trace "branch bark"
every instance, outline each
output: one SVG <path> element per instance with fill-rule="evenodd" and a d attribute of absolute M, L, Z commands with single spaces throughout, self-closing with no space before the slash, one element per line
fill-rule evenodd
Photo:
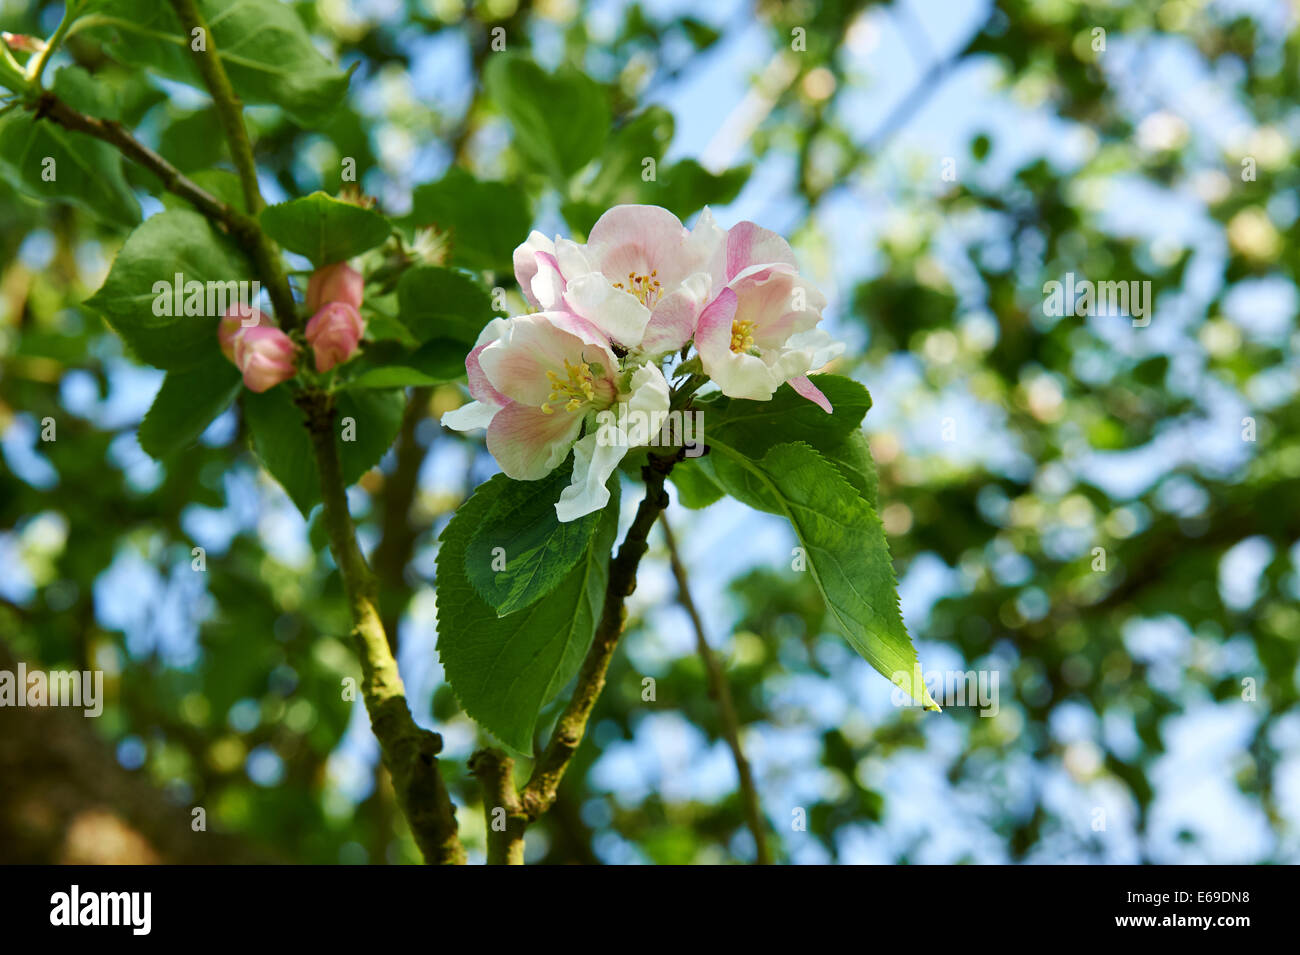
<path fill-rule="evenodd" d="M 677 459 L 652 456 L 643 470 L 646 492 L 619 550 L 611 562 L 603 609 L 591 646 L 580 669 L 574 694 L 558 720 L 546 748 L 536 762 L 531 777 L 519 795 L 522 811 L 530 822 L 536 820 L 554 804 L 559 783 L 584 736 L 588 721 L 605 683 L 607 671 L 626 621 L 626 598 L 635 591 L 637 567 L 647 550 L 649 530 L 669 502 L 663 485 Z"/>
<path fill-rule="evenodd" d="M 255 159 L 243 120 L 243 106 L 227 75 L 215 44 L 215 39 L 193 0 L 171 0 L 171 4 L 188 35 L 201 30 L 204 38 L 203 48 L 196 50 L 190 45 L 193 58 L 210 93 L 242 186 L 247 212 L 255 220 L 265 205 L 258 183 Z M 263 277 L 281 326 L 287 331 L 297 327 L 297 315 L 292 294 L 278 249 L 259 227 L 249 235 L 249 241 L 245 246 Z"/>
<path fill-rule="evenodd" d="M 433 864 L 464 864 L 466 855 L 458 837 L 455 809 L 435 758 L 442 749 L 441 736 L 418 726 L 411 715 L 400 673 L 380 618 L 376 582 L 360 550 L 348 508 L 336 441 L 336 412 L 331 397 L 319 392 L 302 392 L 297 402 L 305 413 L 321 480 L 324 520 L 333 553 L 347 592 L 353 623 L 352 635 L 361 661 L 363 698 L 397 797 L 425 859 Z"/>
<path fill-rule="evenodd" d="M 698 651 L 705 665 L 710 695 L 717 703 L 724 737 L 732 753 L 737 770 L 746 820 L 756 844 L 756 862 L 761 865 L 772 864 L 772 857 L 768 845 L 764 818 L 749 764 L 742 747 L 739 734 L 739 721 L 726 677 L 721 665 L 706 639 L 703 624 L 690 592 L 687 574 L 665 515 L 661 515 L 660 521 L 667 544 L 671 568 L 677 585 L 679 602 L 688 615 L 695 632 Z"/>
<path fill-rule="evenodd" d="M 499 750 L 485 749 L 476 752 L 469 761 L 470 772 L 482 783 L 487 840 L 487 861 L 489 865 L 522 865 L 524 861 L 524 834 L 530 819 L 522 812 L 518 794 L 515 789 L 513 760 Z"/>

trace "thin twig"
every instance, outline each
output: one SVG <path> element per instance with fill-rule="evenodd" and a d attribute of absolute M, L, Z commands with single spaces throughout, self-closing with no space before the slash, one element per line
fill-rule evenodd
<path fill-rule="evenodd" d="M 732 752 L 738 775 L 746 820 L 756 844 L 756 862 L 761 865 L 772 864 L 772 858 L 767 842 L 766 827 L 751 769 L 742 747 L 739 734 L 739 721 L 724 670 L 706 639 L 703 624 L 690 592 L 687 572 L 680 558 L 676 543 L 665 514 L 660 514 L 660 522 L 667 545 L 671 567 L 678 589 L 678 601 L 690 618 L 695 632 L 698 651 L 705 665 L 710 695 L 717 703 L 724 737 Z"/>
<path fill-rule="evenodd" d="M 520 794 L 520 804 L 529 821 L 535 821 L 554 804 L 559 784 L 584 735 L 588 721 L 605 683 L 607 671 L 626 621 L 626 599 L 635 590 L 638 565 L 648 548 L 648 535 L 656 519 L 669 502 L 663 485 L 676 459 L 651 456 L 642 471 L 646 486 L 646 493 L 615 557 L 611 561 L 602 614 L 590 648 L 581 667 L 573 695 L 557 722 L 547 746 L 537 760 L 530 778 Z"/>
<path fill-rule="evenodd" d="M 204 40 L 201 50 L 190 46 L 196 65 L 211 96 L 242 187 L 248 214 L 256 218 L 265 205 L 258 183 L 256 163 L 243 119 L 243 106 L 227 75 L 212 34 L 194 0 L 171 0 L 171 4 L 188 35 L 200 30 Z M 281 327 L 288 330 L 298 327 L 298 319 L 290 286 L 277 248 L 259 227 L 249 251 L 265 281 Z"/>
<path fill-rule="evenodd" d="M 487 861 L 489 865 L 522 865 L 524 861 L 524 835 L 529 819 L 522 813 L 514 782 L 514 762 L 510 757 L 496 749 L 483 749 L 474 753 L 469 762 L 470 771 L 482 783 L 487 839 Z"/>

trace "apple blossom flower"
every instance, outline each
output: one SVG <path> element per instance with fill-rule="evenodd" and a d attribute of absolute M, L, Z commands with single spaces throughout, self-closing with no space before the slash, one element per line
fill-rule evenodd
<path fill-rule="evenodd" d="M 259 310 L 240 303 L 235 303 L 225 313 L 218 325 L 218 340 L 222 352 L 229 361 L 235 364 L 235 354 L 236 342 L 246 329 L 262 325 L 270 327 L 271 323 Z"/>
<path fill-rule="evenodd" d="M 487 447 L 505 474 L 516 480 L 537 480 L 561 465 L 577 441 L 573 482 L 556 506 L 560 520 L 568 521 L 602 508 L 609 498 L 605 483 L 628 447 L 597 449 L 595 432 L 578 441 L 584 425 L 593 426 L 595 413 L 611 408 L 621 397 L 667 410 L 667 383 L 657 366 L 649 365 L 630 373 L 620 371 L 619 361 L 605 335 L 591 323 L 568 312 L 543 312 L 490 322 L 467 357 L 466 366 L 473 402 L 443 416 L 442 424 L 459 431 L 487 427 Z M 630 381 L 631 393 L 619 386 L 622 381 Z M 662 393 L 662 402 L 650 400 L 654 393 Z"/>
<path fill-rule="evenodd" d="M 610 407 L 617 394 L 618 361 L 607 340 L 593 325 L 565 312 L 541 312 L 491 323 L 467 358 L 467 371 L 475 404 L 443 418 L 444 425 L 459 428 L 487 427 L 487 447 L 507 475 L 518 480 L 538 480 L 562 463 L 580 432 L 588 411 Z"/>
<path fill-rule="evenodd" d="M 364 277 L 346 262 L 339 262 L 315 270 L 309 278 L 306 294 L 306 309 L 314 315 L 324 306 L 334 302 L 342 302 L 359 310 L 363 299 Z"/>
<path fill-rule="evenodd" d="M 294 361 L 297 347 L 285 333 L 276 327 L 258 325 L 244 330 L 235 341 L 235 364 L 240 369 L 245 386 L 255 392 L 261 393 L 294 376 L 296 370 Z"/>
<path fill-rule="evenodd" d="M 713 258 L 713 280 L 722 289 L 701 313 L 694 338 L 704 372 L 730 397 L 766 401 L 786 381 L 797 392 L 831 413 L 831 404 L 806 375 L 809 371 L 822 367 L 844 349 L 818 326 L 827 299 L 811 284 L 799 275 L 792 250 L 781 236 L 747 221 L 733 227 Z"/>
<path fill-rule="evenodd" d="M 345 302 L 335 301 L 324 305 L 309 321 L 305 330 L 305 337 L 313 352 L 317 372 L 325 372 L 348 360 L 356 350 L 365 328 L 364 322 L 354 306 Z"/>
<path fill-rule="evenodd" d="M 514 265 L 521 290 L 532 306 L 545 310 L 566 309 L 596 326 L 615 343 L 655 356 L 677 350 L 690 339 L 700 312 L 712 293 L 711 264 L 724 237 L 706 208 L 693 230 L 687 230 L 669 210 L 649 205 L 619 205 L 605 212 L 592 228 L 585 246 L 559 237 L 553 241 L 536 231 L 514 252 Z"/>

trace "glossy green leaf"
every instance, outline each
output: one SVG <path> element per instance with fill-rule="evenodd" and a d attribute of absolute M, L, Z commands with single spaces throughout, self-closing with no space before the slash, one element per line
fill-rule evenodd
<path fill-rule="evenodd" d="M 142 448 L 154 458 L 160 459 L 192 446 L 209 424 L 229 406 L 242 386 L 239 371 L 219 354 L 199 365 L 183 370 L 168 372 L 159 391 L 139 427 L 137 437 Z"/>
<path fill-rule="evenodd" d="M 436 266 L 416 266 L 403 273 L 398 285 L 399 316 L 402 322 L 421 344 L 436 338 L 450 339 L 472 345 L 485 325 L 494 317 L 490 295 L 484 287 L 462 272 Z"/>
<path fill-rule="evenodd" d="M 670 478 L 677 490 L 678 501 L 685 507 L 699 509 L 709 506 L 722 498 L 725 492 L 713 482 L 697 459 L 688 458 L 677 463 L 670 474 Z"/>
<path fill-rule="evenodd" d="M 835 446 L 857 429 L 871 405 L 871 398 L 866 388 L 854 380 L 838 375 L 815 375 L 811 379 L 832 404 L 833 412 L 829 414 L 785 384 L 767 401 L 732 399 L 717 395 L 696 403 L 702 409 L 706 444 L 715 435 L 728 438 L 758 457 L 774 444 L 801 440 L 820 450 Z"/>
<path fill-rule="evenodd" d="M 570 522 L 559 522 L 554 505 L 571 480 L 571 468 L 562 466 L 538 481 L 508 481 L 496 492 L 490 508 L 479 519 L 466 550 L 465 572 L 478 594 L 501 616 L 527 607 L 555 589 L 584 554 L 600 517 L 598 512 Z"/>
<path fill-rule="evenodd" d="M 104 285 L 85 303 L 101 313 L 141 360 L 167 370 L 188 368 L 220 354 L 216 336 L 223 303 L 233 300 L 238 289 L 225 283 L 249 280 L 249 262 L 198 213 L 180 209 L 165 211 L 149 218 L 129 235 L 116 257 Z M 211 301 L 205 291 L 201 315 L 175 314 L 175 296 L 167 290 L 174 287 L 178 273 L 184 283 L 213 283 Z M 156 311 L 171 311 L 160 316 Z"/>
<path fill-rule="evenodd" d="M 565 66 L 552 75 L 529 60 L 509 54 L 489 57 L 484 72 L 485 87 L 494 102 L 512 124 L 518 151 L 558 184 L 563 184 L 600 153 L 609 132 L 610 116 L 606 96 L 600 85 L 577 70 Z"/>
<path fill-rule="evenodd" d="M 794 529 L 813 576 L 842 635 L 879 672 L 928 708 L 937 709 L 922 681 L 918 680 L 917 658 L 901 616 L 896 581 L 883 528 L 873 506 L 845 478 L 838 468 L 805 442 L 775 444 L 760 459 L 710 435 L 711 455 L 706 458 L 717 482 L 730 493 L 760 509 L 786 517 Z"/>
<path fill-rule="evenodd" d="M 408 350 L 392 340 L 368 344 L 363 358 L 344 367 L 354 375 L 347 383 L 347 388 L 386 388 L 437 385 L 461 379 L 465 374 L 465 359 L 468 349 L 467 344 L 449 339 L 433 339 L 414 350 Z"/>
<path fill-rule="evenodd" d="M 198 0 L 199 10 L 210 28 L 212 43 L 221 59 L 232 84 L 245 104 L 278 104 L 298 125 L 311 128 L 345 96 L 349 78 L 318 51 L 292 4 L 271 0 Z M 164 76 L 204 88 L 191 53 L 191 37 L 184 30 L 166 0 L 94 0 L 72 30 L 98 38 L 115 58 L 126 64 L 146 66 Z"/>
<path fill-rule="evenodd" d="M 484 484 L 461 506 L 442 533 L 437 560 L 438 614 L 438 651 L 447 679 L 466 713 L 505 744 L 518 752 L 531 754 L 535 727 L 541 707 L 563 689 L 576 673 L 590 644 L 602 610 L 610 555 L 618 525 L 618 489 L 616 481 L 611 483 L 612 502 L 602 513 L 597 530 L 582 558 L 552 592 L 528 607 L 501 617 L 480 597 L 466 575 L 466 553 L 475 530 L 510 482 L 499 474 Z"/>
<path fill-rule="evenodd" d="M 17 110 L 0 119 L 0 172 L 18 190 L 38 200 L 71 202 L 89 211 L 104 221 L 117 226 L 134 225 L 141 220 L 140 208 L 123 175 L 121 157 L 110 145 L 89 136 L 65 129 L 48 120 L 39 120 L 27 111 Z"/>
<path fill-rule="evenodd" d="M 451 264 L 473 269 L 511 272 L 513 249 L 526 239 L 532 218 L 527 195 L 523 189 L 512 183 L 480 181 L 459 167 L 452 167 L 440 181 L 419 186 L 413 192 L 411 221 L 417 226 L 432 226 L 448 237 Z"/>
<path fill-rule="evenodd" d="M 391 224 L 380 213 L 316 192 L 311 195 L 268 207 L 262 211 L 259 218 L 266 233 L 283 247 L 306 257 L 318 267 L 349 259 L 384 242 L 392 232 Z"/>

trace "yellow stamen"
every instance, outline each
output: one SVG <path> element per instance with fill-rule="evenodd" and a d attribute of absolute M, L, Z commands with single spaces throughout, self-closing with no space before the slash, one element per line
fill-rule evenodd
<path fill-rule="evenodd" d="M 730 350 L 736 353 L 747 352 L 754 346 L 752 334 L 755 322 L 747 320 L 733 321 Z"/>
<path fill-rule="evenodd" d="M 663 296 L 663 288 L 661 282 L 656 278 L 658 270 L 653 270 L 647 275 L 642 275 L 629 271 L 626 284 L 622 282 L 614 283 L 613 287 L 631 295 L 648 308 L 653 308 Z"/>
<path fill-rule="evenodd" d="M 580 409 L 582 405 L 595 399 L 594 376 L 589 363 L 581 362 L 575 365 L 564 359 L 565 377 L 562 377 L 554 371 L 548 370 L 546 374 L 553 390 L 548 397 L 548 401 L 539 406 L 543 413 L 550 414 L 556 410 L 550 406 L 550 402 L 556 402 L 566 399 L 564 410 L 572 412 Z"/>

